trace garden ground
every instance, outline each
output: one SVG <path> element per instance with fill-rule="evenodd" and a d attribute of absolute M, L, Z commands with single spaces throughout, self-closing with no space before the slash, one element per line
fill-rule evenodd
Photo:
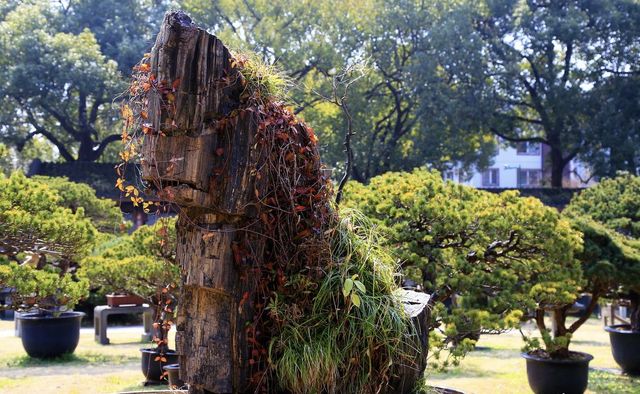
<path fill-rule="evenodd" d="M 434 386 L 454 388 L 467 393 L 507 393 L 512 394 L 531 393 L 527 381 L 525 361 L 520 355 L 523 344 L 519 331 L 515 330 L 501 335 L 486 335 L 481 337 L 476 349 L 467 356 L 458 367 L 450 368 L 445 374 L 427 370 L 427 383 Z M 590 364 L 589 385 L 587 393 L 618 394 L 640 394 L 640 378 L 632 379 L 621 374 L 619 369 L 612 356 L 608 334 L 604 331 L 601 320 L 592 318 L 577 331 L 570 347 L 571 350 L 585 352 L 595 356 Z"/>
<path fill-rule="evenodd" d="M 110 345 L 102 346 L 94 342 L 92 329 L 83 329 L 79 345 L 74 355 L 61 360 L 45 362 L 29 359 L 22 348 L 19 338 L 13 337 L 13 322 L 0 320 L 0 393 L 111 393 L 121 391 L 141 390 L 140 354 L 138 349 L 146 345 L 140 342 L 141 327 L 109 328 Z M 515 331 L 506 334 L 482 337 L 476 350 L 463 360 L 462 364 L 445 373 L 428 370 L 427 384 L 459 389 L 467 393 L 529 393 L 524 361 L 520 356 L 521 341 L 519 332 Z M 595 356 L 591 364 L 589 393 L 640 393 L 640 378 L 632 379 L 620 374 L 610 352 L 608 336 L 603 330 L 600 320 L 592 319 L 576 333 L 572 346 L 574 350 L 587 352 Z"/>

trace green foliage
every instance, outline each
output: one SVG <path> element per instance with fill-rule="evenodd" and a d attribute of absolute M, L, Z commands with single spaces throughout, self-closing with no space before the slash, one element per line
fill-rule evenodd
<path fill-rule="evenodd" d="M 78 207 L 74 212 L 64 204 L 60 195 L 46 184 L 39 181 L 27 178 L 20 172 L 15 172 L 9 178 L 0 177 L 0 240 L 15 239 L 18 243 L 14 245 L 3 245 L 4 254 L 11 253 L 29 252 L 38 253 L 38 247 L 44 247 L 44 253 L 49 246 L 52 251 L 57 249 L 67 252 L 67 257 L 73 257 L 87 252 L 96 236 L 96 230 L 89 218 L 85 216 L 84 208 Z"/>
<path fill-rule="evenodd" d="M 180 273 L 179 268 L 175 263 L 175 219 L 161 219 L 153 225 L 142 226 L 134 231 L 131 235 L 123 235 L 115 237 L 109 237 L 97 246 L 92 255 L 85 258 L 82 262 L 81 272 L 88 278 L 93 288 L 97 289 L 101 294 L 112 293 L 125 293 L 137 295 L 152 302 L 161 288 L 171 284 L 177 285 L 180 280 Z"/>
<path fill-rule="evenodd" d="M 274 65 L 267 64 L 253 52 L 245 52 L 241 53 L 233 53 L 234 65 L 239 67 L 239 71 L 243 78 L 243 83 L 245 90 L 241 96 L 259 100 L 265 100 L 270 99 L 281 100 L 286 98 L 287 92 L 290 87 L 291 83 L 286 76 L 279 71 Z"/>
<path fill-rule="evenodd" d="M 573 225 L 584 234 L 584 251 L 579 256 L 588 283 L 584 290 L 598 296 L 624 294 L 632 299 L 631 309 L 631 322 L 633 329 L 640 331 L 640 177 L 622 174 L 615 178 L 603 180 L 597 185 L 585 190 L 573 198 L 563 213 L 572 220 Z"/>
<path fill-rule="evenodd" d="M 13 168 L 11 153 L 10 149 L 4 144 L 0 143 L 0 172 L 6 176 L 7 176 L 12 172 Z"/>
<path fill-rule="evenodd" d="M 85 216 L 91 219 L 94 226 L 101 231 L 114 233 L 120 231 L 124 220 L 120 209 L 113 200 L 102 198 L 98 198 L 95 191 L 88 185 L 81 183 L 72 182 L 63 177 L 56 177 L 36 176 L 31 178 L 47 185 L 59 195 L 60 199 L 60 205 L 65 206 L 75 212 L 82 207 L 84 211 Z"/>
<path fill-rule="evenodd" d="M 23 303 L 28 306 L 35 305 L 42 309 L 56 310 L 60 307 L 71 308 L 81 299 L 88 295 L 88 281 L 80 276 L 74 274 L 76 261 L 89 251 L 97 235 L 97 231 L 88 217 L 84 216 L 84 209 L 78 206 L 73 212 L 61 196 L 45 182 L 27 178 L 20 172 L 15 172 L 8 179 L 0 174 L 0 256 L 0 287 L 15 288 L 12 296 L 14 303 L 11 307 L 19 307 Z M 25 259 L 22 264 L 16 264 L 20 257 Z"/>
<path fill-rule="evenodd" d="M 640 238 L 640 177 L 623 173 L 614 178 L 604 179 L 597 185 L 589 188 L 573 198 L 563 213 L 573 217 L 585 215 L 619 233 L 636 238 Z"/>
<path fill-rule="evenodd" d="M 625 100 L 617 98 L 606 86 L 612 84 L 619 86 L 635 82 L 638 62 L 637 20 L 640 15 L 640 4 L 623 0 L 590 2 L 576 0 L 545 3 L 530 1 L 503 0 L 460 1 L 443 18 L 443 24 L 436 30 L 434 48 L 443 79 L 457 81 L 451 92 L 454 116 L 449 124 L 466 123 L 469 117 L 480 124 L 482 130 L 488 130 L 507 141 L 516 142 L 526 140 L 546 143 L 550 148 L 549 158 L 552 171 L 552 185 L 561 187 L 562 171 L 566 164 L 577 155 L 593 150 L 604 154 L 607 147 L 615 147 L 611 152 L 617 157 L 615 146 L 621 142 L 612 136 L 629 134 L 621 140 L 633 141 L 638 128 L 616 120 Z M 638 119 L 638 104 L 633 102 L 624 109 L 629 119 Z M 620 125 L 623 130 L 612 133 Z"/>
<path fill-rule="evenodd" d="M 3 126 L 0 130 L 0 139 L 10 143 L 20 151 L 36 136 L 41 137 L 57 148 L 60 157 L 66 161 L 96 161 L 106 152 L 115 155 L 115 149 L 108 149 L 110 144 L 120 139 L 118 129 L 119 118 L 113 104 L 113 99 L 125 89 L 125 80 L 131 71 L 132 59 L 138 59 L 146 50 L 166 5 L 162 1 L 140 0 L 113 1 L 75 0 L 62 3 L 39 0 L 18 3 L 6 8 L 0 16 L 0 120 Z"/>
<path fill-rule="evenodd" d="M 333 264 L 315 292 L 312 314 L 301 317 L 274 298 L 269 306 L 269 314 L 282 325 L 277 336 L 272 339 L 269 349 L 269 356 L 282 389 L 300 393 L 343 392 L 374 392 L 390 375 L 390 369 L 395 364 L 412 363 L 409 349 L 418 345 L 411 339 L 412 326 L 394 292 L 397 288 L 396 283 L 395 265 L 392 258 L 382 249 L 379 236 L 363 216 L 353 211 L 341 211 L 342 218 L 332 237 L 332 248 Z"/>
<path fill-rule="evenodd" d="M 296 109 L 313 126 L 319 136 L 324 162 L 341 169 L 345 159 L 342 146 L 346 120 L 338 108 L 323 98 L 331 98 L 339 71 L 357 64 L 365 66 L 367 76 L 349 88 L 348 104 L 356 134 L 353 139 L 354 162 L 353 177 L 362 181 L 389 170 L 407 170 L 427 162 L 438 168 L 444 167 L 448 161 L 459 161 L 465 168 L 475 163 L 486 165 L 495 145 L 486 132 L 480 132 L 469 116 L 470 124 L 458 127 L 459 132 L 454 137 L 447 119 L 451 117 L 449 98 L 440 89 L 450 91 L 457 88 L 454 83 L 438 82 L 434 65 L 430 60 L 434 57 L 429 42 L 435 23 L 448 5 L 402 0 L 387 1 L 373 0 L 350 2 L 335 0 L 314 1 L 306 0 L 296 2 L 253 0 L 240 2 L 227 0 L 214 2 L 199 0 L 183 0 L 180 5 L 200 24 L 215 32 L 224 42 L 242 52 L 255 51 L 269 64 L 276 64 L 288 74 L 298 86 L 290 92 L 298 105 Z M 439 92 L 426 98 L 426 92 Z M 460 106 L 470 106 L 469 99 Z"/>
<path fill-rule="evenodd" d="M 55 312 L 73 308 L 81 300 L 89 295 L 89 281 L 85 278 L 67 274 L 52 266 L 48 266 L 40 270 L 27 265 L 20 265 L 13 262 L 7 265 L 0 264 L 0 284 L 4 287 L 14 288 L 12 295 L 13 309 L 23 305 L 27 306 L 36 305 L 39 309 L 50 310 Z"/>
<path fill-rule="evenodd" d="M 436 303 L 432 312 L 433 320 L 432 328 L 444 337 L 432 340 L 435 346 L 448 347 L 454 359 L 469 349 L 470 339 L 482 332 L 495 332 L 517 326 L 523 314 L 541 304 L 564 304 L 573 302 L 582 275 L 573 254 L 581 248 L 581 238 L 554 209 L 546 207 L 536 198 L 520 198 L 516 191 L 495 194 L 448 182 L 444 182 L 438 173 L 415 169 L 412 173 L 389 173 L 373 178 L 367 187 L 356 183 L 348 185 L 345 204 L 357 207 L 370 217 L 388 236 L 390 244 L 401 258 L 406 273 L 417 272 L 426 291 L 432 294 Z M 451 307 L 445 306 L 444 301 L 451 302 Z"/>

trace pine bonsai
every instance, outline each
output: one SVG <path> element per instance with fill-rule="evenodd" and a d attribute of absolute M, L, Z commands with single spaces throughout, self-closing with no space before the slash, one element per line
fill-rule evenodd
<path fill-rule="evenodd" d="M 518 326 L 525 313 L 544 300 L 538 297 L 553 276 L 566 276 L 567 270 L 574 273 L 575 280 L 580 276 L 573 257 L 574 246 L 579 243 L 579 237 L 554 209 L 545 207 L 538 199 L 521 197 L 515 192 L 506 192 L 498 195 L 449 182 L 444 182 L 438 173 L 415 169 L 412 173 L 389 173 L 373 178 L 368 186 L 353 183 L 347 189 L 346 204 L 356 206 L 369 216 L 386 232 L 389 242 L 403 262 L 404 272 L 420 281 L 425 291 L 432 294 L 433 314 L 431 344 L 440 349 L 447 348 L 455 361 L 473 347 L 473 332 L 495 333 Z M 547 278 L 545 284 L 536 283 L 537 278 Z"/>
<path fill-rule="evenodd" d="M 71 210 L 58 192 L 40 180 L 28 179 L 20 172 L 15 172 L 10 177 L 0 176 L 0 287 L 11 288 L 12 305 L 4 305 L 3 308 L 35 308 L 44 312 L 58 313 L 74 307 L 79 300 L 87 296 L 89 291 L 89 282 L 77 272 L 78 262 L 90 249 L 98 233 L 82 207 Z"/>
<path fill-rule="evenodd" d="M 640 177 L 622 174 L 612 179 L 607 179 L 575 196 L 563 213 L 572 220 L 573 226 L 584 233 L 584 252 L 579 256 L 587 283 L 583 291 L 591 294 L 592 298 L 588 313 L 592 311 L 600 297 L 607 296 L 614 298 L 629 298 L 631 315 L 630 317 L 632 331 L 640 331 Z"/>

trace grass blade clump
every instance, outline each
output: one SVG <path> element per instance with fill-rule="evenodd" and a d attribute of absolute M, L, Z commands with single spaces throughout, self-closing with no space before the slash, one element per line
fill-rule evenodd
<path fill-rule="evenodd" d="M 393 366 L 413 362 L 408 350 L 416 346 L 413 327 L 396 294 L 396 266 L 392 258 L 380 247 L 379 236 L 371 225 L 361 213 L 354 211 L 343 211 L 331 237 L 332 263 L 322 281 L 314 298 L 312 312 L 302 319 L 289 318 L 285 322 L 279 335 L 272 339 L 269 351 L 270 359 L 282 389 L 298 393 L 342 392 L 348 393 L 380 392 L 392 378 Z M 275 299 L 269 307 L 270 313 L 283 315 Z"/>

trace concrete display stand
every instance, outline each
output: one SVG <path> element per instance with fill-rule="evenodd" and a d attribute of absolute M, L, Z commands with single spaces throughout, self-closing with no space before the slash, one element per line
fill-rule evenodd
<path fill-rule="evenodd" d="M 103 345 L 109 344 L 110 342 L 107 336 L 108 316 L 118 314 L 143 314 L 144 333 L 142 334 L 141 341 L 152 341 L 153 308 L 147 304 L 140 306 L 127 306 L 111 307 L 106 305 L 96 306 L 94 309 L 94 319 L 95 341 Z"/>

